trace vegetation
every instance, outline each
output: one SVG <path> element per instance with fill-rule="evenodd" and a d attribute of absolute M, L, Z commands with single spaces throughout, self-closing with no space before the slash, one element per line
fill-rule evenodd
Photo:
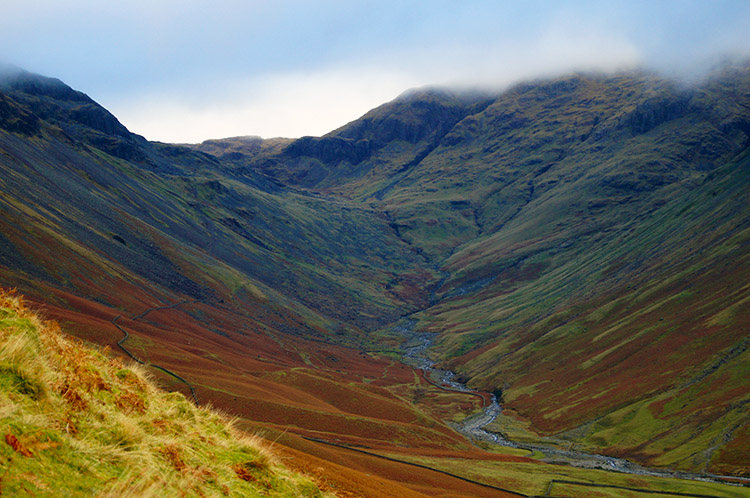
<path fill-rule="evenodd" d="M 301 496 L 320 497 L 325 496 L 313 482 L 282 467 L 261 440 L 239 432 L 226 417 L 208 408 L 194 406 L 182 394 L 161 392 L 139 366 L 125 363 L 64 336 L 56 323 L 42 320 L 24 304 L 18 295 L 3 291 L 0 295 L 0 420 L 4 441 L 0 441 L 0 495 L 5 496 L 248 496 Z"/>
<path fill-rule="evenodd" d="M 508 455 L 513 450 L 503 449 L 500 453 L 482 460 L 456 457 L 448 459 L 425 456 L 417 457 L 406 455 L 392 454 L 388 457 L 429 466 L 464 477 L 518 492 L 530 496 L 597 496 L 612 497 L 633 496 L 637 497 L 650 496 L 677 496 L 681 494 L 698 495 L 720 498 L 739 498 L 748 496 L 748 492 L 742 488 L 722 484 L 653 476 L 625 474 L 600 470 L 561 466 L 518 457 L 513 458 Z"/>

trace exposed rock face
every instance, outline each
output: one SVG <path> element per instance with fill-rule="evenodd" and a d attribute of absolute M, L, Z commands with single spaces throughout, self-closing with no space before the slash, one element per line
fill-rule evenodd
<path fill-rule="evenodd" d="M 370 157 L 372 150 L 372 146 L 369 140 L 358 140 L 345 138 L 336 136 L 330 137 L 303 137 L 290 144 L 285 151 L 286 155 L 292 157 L 298 157 L 302 156 L 316 159 L 322 162 L 336 164 L 340 162 L 345 161 L 352 165 L 356 165 Z"/>
<path fill-rule="evenodd" d="M 122 137 L 129 137 L 130 133 L 113 115 L 97 104 L 93 103 L 90 103 L 70 108 L 70 117 L 75 121 L 85 126 L 109 135 L 116 135 Z"/>
<path fill-rule="evenodd" d="M 660 95 L 655 98 L 647 100 L 637 106 L 635 110 L 626 117 L 623 121 L 633 134 L 643 134 L 666 122 L 677 119 L 685 115 L 688 109 L 692 95 L 688 92 L 684 92 L 680 95 L 670 94 Z"/>

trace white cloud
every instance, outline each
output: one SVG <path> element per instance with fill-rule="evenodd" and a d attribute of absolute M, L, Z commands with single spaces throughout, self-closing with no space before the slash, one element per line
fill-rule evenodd
<path fill-rule="evenodd" d="M 296 137 L 307 135 L 322 135 L 360 116 L 372 108 L 394 98 L 403 91 L 419 83 L 407 75 L 368 69 L 353 70 L 332 70 L 315 73 L 291 73 L 271 75 L 256 79 L 240 80 L 201 92 L 194 89 L 181 94 L 170 93 L 152 94 L 104 104 L 132 131 L 152 140 L 170 142 L 193 143 L 208 139 L 242 135 L 258 135 L 267 138 L 279 136 Z"/>
<path fill-rule="evenodd" d="M 551 76 L 565 72 L 597 70 L 609 72 L 640 65 L 643 61 L 642 50 L 618 30 L 610 32 L 579 20 L 566 20 L 557 18 L 538 30 L 524 34 L 513 33 L 508 36 L 498 36 L 492 41 L 482 40 L 478 43 L 456 43 L 452 41 L 444 46 L 434 46 L 392 55 L 402 71 L 411 71 L 427 84 L 456 85 L 473 85 L 494 88 L 502 88 L 521 79 Z"/>
<path fill-rule="evenodd" d="M 636 47 L 621 36 L 562 23 L 532 37 L 500 40 L 491 45 L 435 45 L 370 56 L 369 61 L 363 56 L 359 66 L 340 60 L 340 67 L 331 67 L 308 72 L 290 72 L 237 79 L 230 82 L 200 83 L 185 82 L 162 92 L 103 102 L 129 129 L 150 139 L 171 142 L 199 142 L 206 139 L 242 135 L 299 137 L 305 135 L 322 135 L 357 118 L 369 110 L 392 99 L 409 88 L 431 84 L 501 88 L 521 79 L 569 71 L 597 69 L 607 71 L 638 64 L 641 57 Z"/>
<path fill-rule="evenodd" d="M 641 0 L 488 2 L 479 0 L 419 2 L 383 0 L 362 2 L 281 0 L 273 2 L 236 0 L 185 0 L 102 2 L 91 0 L 29 0 L 8 5 L 0 19 L 0 58 L 33 71 L 60 78 L 100 102 L 132 130 L 154 140 L 189 142 L 232 135 L 293 136 L 325 134 L 412 87 L 431 84 L 502 88 L 516 81 L 580 70 L 610 71 L 638 65 L 675 72 L 720 53 L 747 54 L 750 49 L 750 2 L 739 0 L 699 2 Z"/>

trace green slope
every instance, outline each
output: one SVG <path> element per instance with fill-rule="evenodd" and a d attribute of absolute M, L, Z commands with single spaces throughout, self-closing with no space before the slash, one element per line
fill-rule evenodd
<path fill-rule="evenodd" d="M 451 361 L 464 376 L 485 387 L 503 387 L 505 403 L 533 421 L 537 430 L 555 433 L 595 421 L 566 436 L 584 446 L 674 467 L 735 472 L 746 466 L 747 454 L 730 455 L 731 448 L 746 445 L 747 437 L 740 429 L 750 422 L 747 343 L 749 291 L 747 281 L 749 224 L 745 215 L 750 176 L 750 160 L 745 152 L 740 159 L 715 172 L 701 187 L 655 211 L 624 236 L 598 242 L 580 256 L 519 284 L 506 295 L 493 296 L 485 290 L 480 300 L 466 296 L 430 311 L 432 327 L 440 323 L 461 323 L 466 332 L 446 334 L 441 346 L 455 350 L 492 338 L 482 350 Z M 577 288 L 566 305 L 551 306 L 565 287 Z M 470 317 L 483 317 L 481 325 Z M 470 329 L 472 323 L 484 328 Z"/>

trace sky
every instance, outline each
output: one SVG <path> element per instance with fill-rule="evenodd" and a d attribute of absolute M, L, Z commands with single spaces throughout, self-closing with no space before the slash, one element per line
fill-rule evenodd
<path fill-rule="evenodd" d="M 102 104 L 132 131 L 155 141 L 190 143 L 231 136 L 294 137 L 326 134 L 411 88 L 432 85 L 501 90 L 514 82 L 576 71 L 617 71 L 639 67 L 675 76 L 693 76 L 728 57 L 750 56 L 750 0 L 503 1 L 451 0 L 318 0 L 314 1 L 196 0 L 2 0 L 0 23 L 0 61 L 61 80 Z"/>

